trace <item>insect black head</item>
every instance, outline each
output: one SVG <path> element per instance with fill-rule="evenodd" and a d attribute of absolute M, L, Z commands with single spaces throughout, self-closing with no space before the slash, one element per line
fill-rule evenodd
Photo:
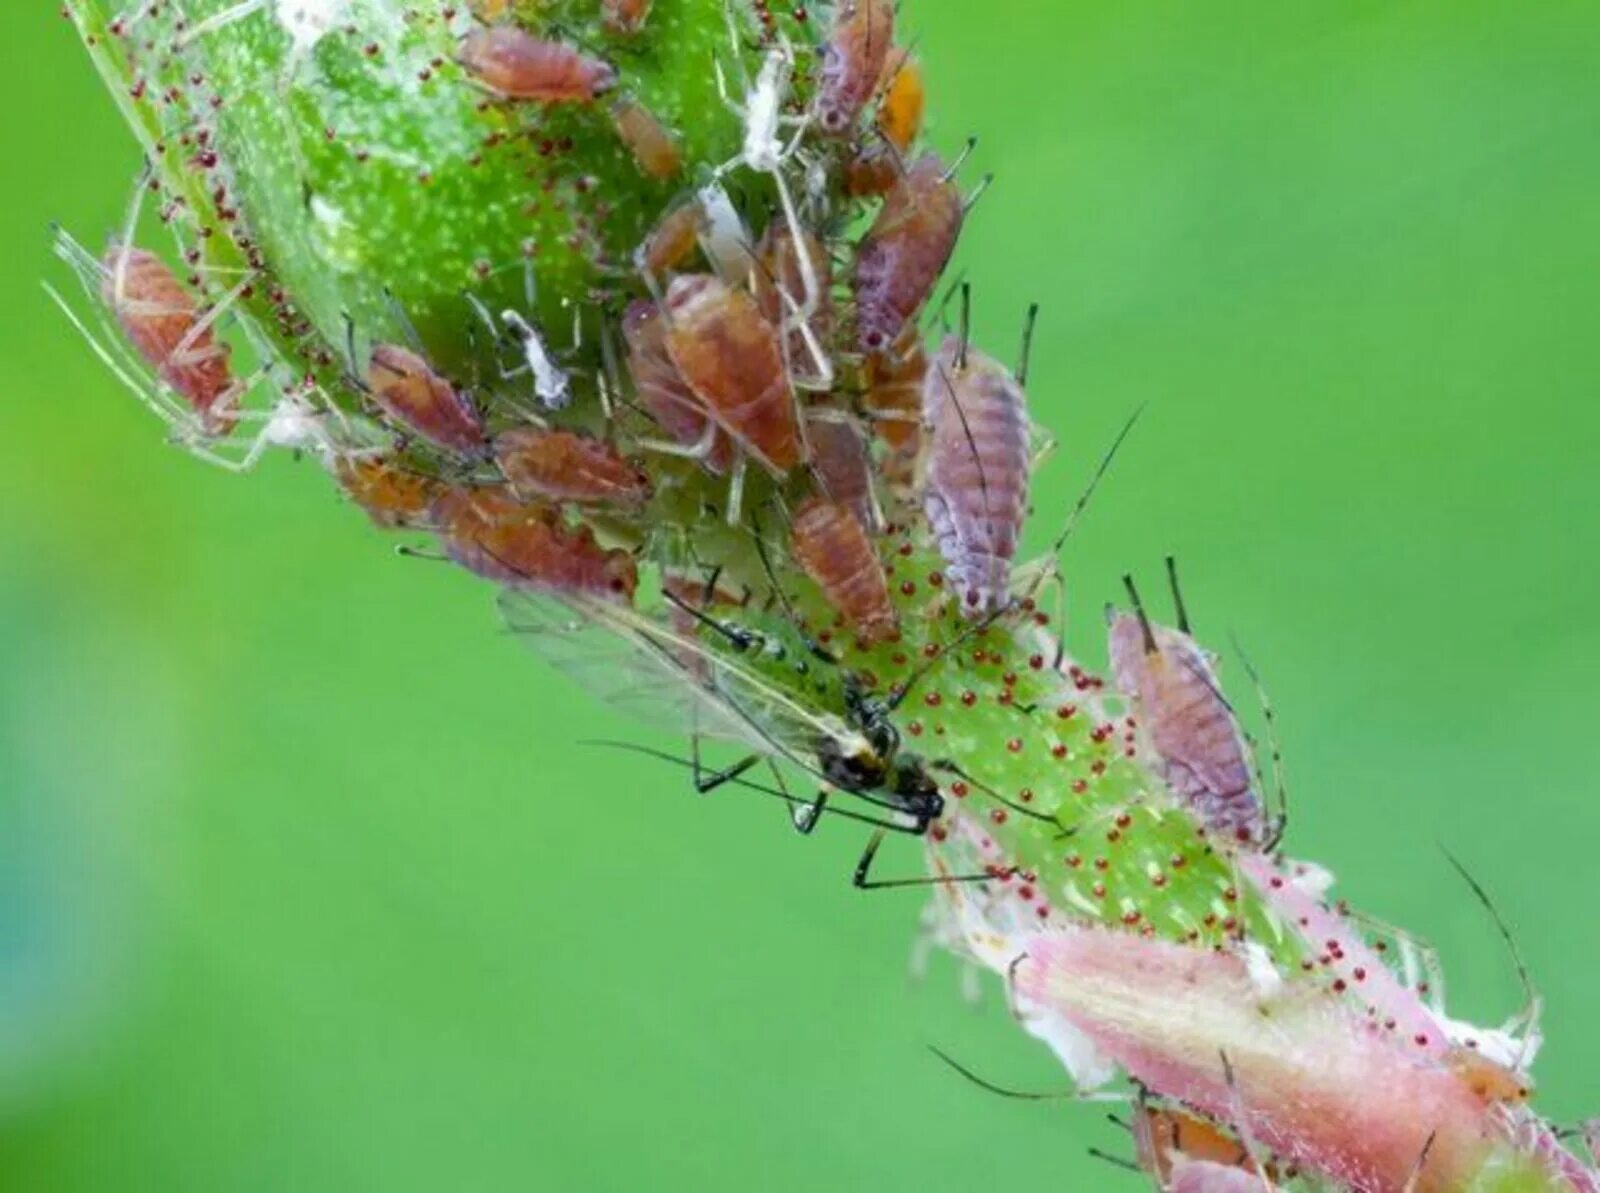
<path fill-rule="evenodd" d="M 883 756 L 871 751 L 862 751 L 846 754 L 837 738 L 824 737 L 818 749 L 818 757 L 821 770 L 828 782 L 841 789 L 850 792 L 874 791 L 883 787 L 888 776 L 887 761 Z"/>

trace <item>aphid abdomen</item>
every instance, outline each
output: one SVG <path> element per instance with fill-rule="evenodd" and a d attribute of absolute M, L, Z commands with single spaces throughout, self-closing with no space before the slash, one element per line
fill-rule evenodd
<path fill-rule="evenodd" d="M 368 365 L 368 386 L 374 401 L 384 412 L 436 447 L 470 458 L 480 458 L 487 450 L 486 434 L 482 420 L 470 402 L 414 352 L 394 345 L 374 345 Z"/>
<path fill-rule="evenodd" d="M 837 137 L 848 134 L 874 91 L 883 72 L 894 35 L 894 5 L 892 0 L 841 0 L 832 33 L 824 48 L 815 104 L 818 125 L 824 134 Z"/>
<path fill-rule="evenodd" d="M 627 551 L 603 549 L 587 526 L 567 526 L 553 508 L 520 502 L 501 486 L 460 486 L 451 488 L 432 505 L 431 518 L 447 557 L 478 575 L 508 586 L 526 586 L 561 595 L 584 595 L 631 600 L 638 581 L 635 561 Z"/>
<path fill-rule="evenodd" d="M 669 323 L 665 338 L 667 350 L 680 375 L 721 426 L 732 435 L 770 472 L 781 477 L 801 461 L 802 451 L 794 400 L 776 328 L 763 316 L 754 298 L 710 275 L 684 275 L 674 279 L 668 293 Z"/>
<path fill-rule="evenodd" d="M 1108 655 L 1116 685 L 1132 699 L 1170 789 L 1198 814 L 1207 827 L 1232 839 L 1259 842 L 1266 834 L 1265 814 L 1254 781 L 1248 751 L 1235 716 L 1222 695 L 1206 655 L 1188 635 L 1158 625 L 1151 629 L 1157 649 L 1151 653 L 1139 618 L 1123 613 L 1111 621 Z"/>
<path fill-rule="evenodd" d="M 923 419 L 930 432 L 924 479 L 924 506 L 945 564 L 948 587 L 958 595 L 963 612 L 972 617 L 994 611 L 1007 601 L 1011 566 L 1025 514 L 1030 463 L 1029 426 L 1023 390 L 1000 365 L 950 337 L 926 373 L 923 391 Z"/>
<path fill-rule="evenodd" d="M 858 344 L 864 353 L 882 353 L 895 342 L 924 305 L 953 253 L 964 217 L 964 199 L 935 154 L 921 157 L 891 188 L 876 219 L 859 246 L 855 274 Z"/>
<path fill-rule="evenodd" d="M 216 339 L 212 326 L 201 327 L 202 317 L 192 296 L 164 262 L 154 254 L 135 248 L 113 247 L 104 259 L 101 292 L 130 345 L 170 389 L 179 395 L 200 419 L 201 429 L 209 436 L 226 435 L 237 423 L 237 413 L 227 401 L 235 389 L 230 346 Z"/>
<path fill-rule="evenodd" d="M 612 106 L 611 113 L 618 135 L 644 173 L 654 179 L 665 181 L 677 175 L 682 165 L 682 156 L 676 139 L 649 109 L 635 99 L 624 97 Z"/>
<path fill-rule="evenodd" d="M 636 508 L 650 499 L 651 483 L 645 472 L 605 441 L 572 430 L 523 427 L 501 433 L 494 441 L 493 450 L 497 464 L 515 494 L 524 499 Z"/>
<path fill-rule="evenodd" d="M 876 533 L 880 519 L 872 485 L 872 468 L 864 435 L 854 423 L 831 417 L 811 417 L 806 424 L 812 467 L 826 496 L 848 509 L 869 533 Z"/>
<path fill-rule="evenodd" d="M 373 523 L 380 528 L 391 529 L 422 525 L 434 501 L 440 494 L 440 485 L 433 477 L 406 468 L 391 458 L 370 456 L 336 458 L 333 467 L 334 475 L 345 494 L 365 511 Z"/>
<path fill-rule="evenodd" d="M 474 29 L 461 39 L 456 59 L 477 81 L 505 98 L 546 103 L 588 103 L 612 88 L 618 79 L 613 66 L 563 43 L 538 38 L 514 25 L 502 24 Z"/>
<path fill-rule="evenodd" d="M 623 319 L 623 334 L 628 346 L 627 363 L 640 404 L 673 440 L 684 447 L 706 444 L 701 465 L 714 474 L 724 474 L 732 464 L 733 440 L 719 427 L 679 373 L 666 349 L 664 320 L 652 303 L 641 300 L 631 303 Z"/>
<path fill-rule="evenodd" d="M 883 567 L 861 523 L 843 504 L 820 497 L 811 497 L 792 515 L 791 548 L 797 562 L 818 586 L 831 606 L 868 642 L 879 641 L 893 634 L 898 626 Z"/>
<path fill-rule="evenodd" d="M 652 5 L 652 0 L 602 0 L 602 22 L 607 31 L 617 35 L 630 36 L 639 34 L 648 18 Z"/>

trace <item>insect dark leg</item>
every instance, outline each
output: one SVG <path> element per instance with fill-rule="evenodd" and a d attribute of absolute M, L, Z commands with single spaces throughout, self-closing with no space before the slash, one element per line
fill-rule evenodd
<path fill-rule="evenodd" d="M 869 877 L 870 869 L 885 836 L 885 830 L 879 828 L 872 835 L 854 870 L 852 883 L 857 889 L 864 890 L 892 889 L 961 883 L 979 883 L 993 881 L 1002 876 L 1008 877 L 1016 872 L 1015 867 L 997 874 L 989 873 L 962 875 L 934 876 L 900 879 L 878 880 Z"/>
<path fill-rule="evenodd" d="M 752 754 L 722 769 L 711 771 L 705 769 L 701 760 L 698 734 L 691 736 L 692 781 L 698 794 L 705 795 L 727 783 L 740 778 L 763 759 L 759 754 Z"/>

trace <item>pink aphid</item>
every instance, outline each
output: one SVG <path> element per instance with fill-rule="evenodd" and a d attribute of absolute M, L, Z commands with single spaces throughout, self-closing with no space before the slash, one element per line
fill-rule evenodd
<path fill-rule="evenodd" d="M 891 186 L 877 217 L 858 247 L 854 284 L 857 307 L 857 338 L 861 350 L 870 355 L 887 351 L 923 307 L 948 262 L 956 244 L 965 215 L 965 200 L 936 155 L 925 154 Z"/>
<path fill-rule="evenodd" d="M 665 322 L 658 309 L 649 301 L 637 300 L 628 307 L 621 326 L 627 346 L 627 366 L 634 383 L 639 403 L 676 444 L 696 451 L 703 467 L 716 475 L 727 473 L 735 452 L 732 440 L 713 420 L 703 404 L 680 375 L 667 350 Z"/>
<path fill-rule="evenodd" d="M 476 81 L 505 98 L 543 103 L 589 103 L 616 85 L 618 73 L 610 64 L 585 54 L 565 43 L 541 39 L 514 25 L 503 24 L 474 29 L 462 38 L 457 51 L 457 60 Z"/>
<path fill-rule="evenodd" d="M 233 403 L 237 388 L 230 364 L 231 346 L 216 339 L 214 329 L 187 290 L 160 257 L 139 248 L 114 246 L 104 258 L 101 293 L 132 348 L 195 413 L 206 436 L 223 436 L 232 430 L 238 420 Z"/>
<path fill-rule="evenodd" d="M 380 344 L 373 346 L 369 362 L 367 384 L 373 400 L 386 414 L 432 445 L 463 456 L 477 458 L 486 454 L 488 446 L 484 423 L 472 403 L 416 353 L 396 345 Z"/>
<path fill-rule="evenodd" d="M 963 337 L 948 336 L 925 374 L 922 395 L 923 421 L 928 430 L 924 484 L 924 506 L 945 564 L 946 580 L 967 616 L 985 615 L 1007 603 L 1010 572 L 1026 510 L 1030 467 L 1029 424 L 1023 387 L 1002 365 L 966 345 Z"/>
<path fill-rule="evenodd" d="M 1220 690 L 1212 656 L 1189 635 L 1180 598 L 1178 602 L 1181 629 L 1172 629 L 1150 623 L 1129 577 L 1124 577 L 1136 611 L 1111 616 L 1108 652 L 1116 686 L 1127 696 L 1157 758 L 1169 789 L 1195 811 L 1209 829 L 1243 843 L 1262 843 L 1270 832 L 1254 778 L 1249 751 L 1234 712 Z"/>
<path fill-rule="evenodd" d="M 837 137 L 850 132 L 878 84 L 892 43 L 894 28 L 894 5 L 892 0 L 841 0 L 832 32 L 824 48 L 815 104 L 818 125 L 824 134 Z"/>

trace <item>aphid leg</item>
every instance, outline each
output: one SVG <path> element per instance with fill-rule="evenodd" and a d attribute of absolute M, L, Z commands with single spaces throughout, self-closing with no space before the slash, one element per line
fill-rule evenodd
<path fill-rule="evenodd" d="M 642 438 L 636 441 L 639 448 L 656 454 L 667 455 L 703 461 L 710 457 L 720 429 L 716 423 L 708 418 L 704 429 L 700 437 L 695 443 L 685 445 L 673 441 Z"/>
<path fill-rule="evenodd" d="M 1090 1147 L 1086 1149 L 1088 1155 L 1095 1159 L 1121 1169 L 1141 1175 L 1147 1175 L 1141 1167 L 1136 1163 L 1124 1158 L 1115 1156 L 1095 1147 Z"/>
<path fill-rule="evenodd" d="M 211 332 L 222 318 L 231 311 L 254 281 L 257 275 L 252 271 L 229 290 L 199 318 L 169 354 L 169 362 L 182 366 L 196 365 L 214 358 L 225 351 L 220 343 L 198 352 L 194 351 L 194 346 L 200 338 Z"/>
<path fill-rule="evenodd" d="M 1523 1007 L 1507 1022 L 1508 1029 L 1514 1026 L 1523 1034 L 1522 1053 L 1515 1068 L 1520 1071 L 1528 1059 L 1526 1054 L 1533 1047 L 1538 1035 L 1538 1025 L 1542 1009 L 1542 1004 L 1515 939 L 1507 923 L 1485 889 L 1457 858 L 1441 846 L 1447 859 L 1489 914 L 1510 953 L 1524 996 Z"/>
<path fill-rule="evenodd" d="M 1273 853 L 1281 843 L 1289 824 L 1288 791 L 1284 763 L 1276 725 L 1276 714 L 1261 676 L 1235 637 L 1232 644 L 1244 670 L 1254 686 L 1265 729 L 1274 790 L 1279 807 L 1278 814 L 1270 822 L 1268 835 L 1261 847 L 1264 853 Z M 1259 758 L 1256 762 L 1257 779 L 1264 792 L 1266 784 L 1260 773 Z M 1256 743 L 1247 733 L 1246 738 L 1254 752 Z M 1187 623 L 1179 602 L 1180 618 Z M 1176 586 L 1173 597 L 1178 600 Z"/>
<path fill-rule="evenodd" d="M 754 753 L 720 770 L 708 770 L 703 766 L 700 750 L 700 739 L 697 733 L 691 735 L 692 782 L 698 794 L 705 795 L 730 782 L 741 777 L 762 760 L 762 756 Z"/>
<path fill-rule="evenodd" d="M 59 293 L 48 282 L 43 287 L 73 326 L 83 337 L 92 351 L 139 400 L 144 405 L 170 426 L 182 424 L 189 415 L 185 409 L 168 399 L 165 388 L 140 379 L 141 371 L 123 352 L 115 352 L 109 345 L 119 343 L 108 327 L 101 326 L 106 335 L 104 340 L 95 334 Z"/>
<path fill-rule="evenodd" d="M 741 520 L 742 503 L 748 466 L 748 459 L 744 451 L 739 451 L 736 456 L 731 469 L 727 493 L 726 523 L 730 526 L 738 526 Z"/>
<path fill-rule="evenodd" d="M 1021 815 L 1027 818 L 1060 827 L 1059 822 L 1055 817 L 1041 813 L 1006 798 L 992 787 L 975 778 L 952 761 L 941 759 L 927 761 L 928 769 L 942 771 L 968 783 L 990 798 Z"/>
<path fill-rule="evenodd" d="M 863 891 L 969 883 L 981 883 L 994 881 L 1000 876 L 994 873 L 924 876 L 914 878 L 881 880 L 870 878 L 870 869 L 887 831 L 881 828 L 872 834 L 853 872 L 852 886 Z"/>

